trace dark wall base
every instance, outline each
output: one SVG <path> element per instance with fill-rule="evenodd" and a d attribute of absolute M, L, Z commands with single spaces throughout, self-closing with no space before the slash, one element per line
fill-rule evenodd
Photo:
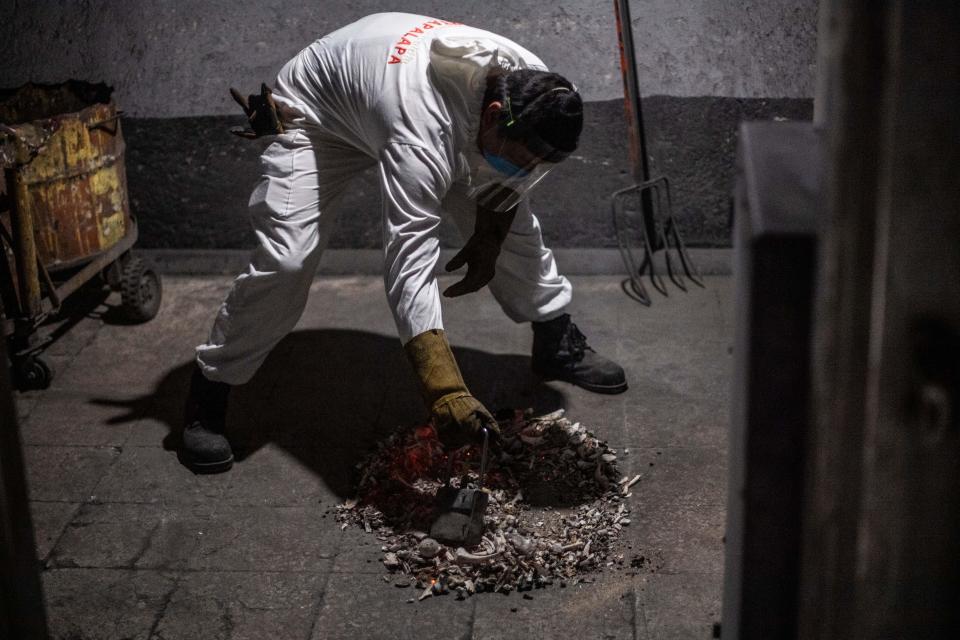
<path fill-rule="evenodd" d="M 123 120 L 127 145 L 127 166 L 131 205 L 141 224 L 140 246 L 152 248 L 250 248 L 254 242 L 246 214 L 247 199 L 259 173 L 258 156 L 267 142 L 244 140 L 228 134 L 228 128 L 239 123 L 237 118 L 213 116 L 169 119 L 133 118 Z M 810 120 L 813 108 L 811 99 L 682 98 L 655 96 L 644 101 L 649 151 L 655 167 L 672 179 L 675 212 L 688 243 L 695 246 L 730 246 L 729 198 L 738 123 L 743 120 L 773 119 Z M 586 119 L 579 152 L 551 173 L 532 195 L 532 206 L 541 220 L 547 244 L 554 247 L 616 247 L 610 210 L 612 192 L 632 184 L 622 101 L 589 102 L 585 108 Z M 331 248 L 378 248 L 381 243 L 379 190 L 372 171 L 359 177 L 340 210 L 338 222 L 329 243 Z M 461 243 L 451 224 L 445 223 L 441 233 L 445 247 Z"/>

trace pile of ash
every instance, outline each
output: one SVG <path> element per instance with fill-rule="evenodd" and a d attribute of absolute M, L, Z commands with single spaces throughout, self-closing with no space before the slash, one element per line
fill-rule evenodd
<path fill-rule="evenodd" d="M 361 477 L 356 498 L 337 507 L 336 517 L 342 528 L 355 525 L 378 537 L 384 554 L 382 562 L 393 575 L 384 578 L 400 587 L 415 586 L 420 589 L 417 599 L 454 592 L 460 600 L 477 592 L 523 592 L 560 582 L 560 586 L 587 580 L 583 575 L 624 562 L 616 547 L 622 528 L 630 524 L 627 497 L 639 477 L 619 477 L 616 452 L 578 423 L 565 419 L 563 410 L 535 417 L 529 412 L 517 411 L 499 422 L 502 436 L 492 448 L 483 490 L 489 494 L 483 539 L 473 548 L 447 546 L 427 536 L 435 514 L 435 495 L 445 481 L 456 487 L 479 481 L 480 445 L 472 445 L 446 453 L 431 424 L 396 431 L 357 467 Z"/>

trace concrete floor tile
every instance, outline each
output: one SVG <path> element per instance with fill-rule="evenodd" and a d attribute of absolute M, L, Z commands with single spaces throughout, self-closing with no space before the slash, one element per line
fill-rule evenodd
<path fill-rule="evenodd" d="M 428 638 L 468 638 L 475 604 L 469 600 L 457 602 L 452 594 L 410 603 L 406 600 L 420 596 L 413 586 L 401 589 L 372 576 L 343 574 L 333 574 L 325 590 L 322 607 L 313 627 L 312 640 L 413 640 Z"/>
<path fill-rule="evenodd" d="M 117 414 L 116 409 L 83 393 L 65 392 L 43 397 L 33 408 L 28 419 L 20 421 L 23 444 L 35 445 L 122 446 L 130 435 L 129 424 L 113 421 Z"/>
<path fill-rule="evenodd" d="M 690 571 L 721 572 L 723 564 L 723 538 L 725 530 L 725 509 L 721 506 L 695 506 L 672 503 L 650 505 L 632 499 L 631 526 L 623 530 L 624 541 L 629 547 L 630 558 L 642 555 L 647 559 L 641 570 L 659 573 L 670 573 Z"/>
<path fill-rule="evenodd" d="M 188 357 L 194 342 L 207 336 L 213 317 L 221 301 L 212 296 L 198 295 L 189 285 L 182 287 L 175 295 L 166 295 L 155 318 L 145 323 L 129 323 L 119 311 L 122 296 L 112 292 L 90 315 L 99 321 L 99 329 L 89 342 L 88 346 L 117 348 L 117 353 L 130 354 L 152 351 L 162 359 L 174 359 Z M 206 305 L 210 305 L 206 323 L 196 321 L 199 316 L 203 316 Z M 173 282 L 184 283 L 181 278 Z"/>
<path fill-rule="evenodd" d="M 695 399 L 707 399 L 729 393 L 729 367 L 731 360 L 727 342 L 711 338 L 706 339 L 678 340 L 676 336 L 661 336 L 646 341 L 624 336 L 619 346 L 624 367 L 632 374 L 631 378 L 636 387 L 649 390 L 644 396 L 648 401 L 660 393 L 669 393 Z M 701 331 L 706 334 L 706 327 L 702 327 Z"/>
<path fill-rule="evenodd" d="M 24 446 L 24 454 L 28 487 L 28 494 L 31 500 L 81 502 L 90 499 L 93 491 L 120 454 L 120 449 L 116 447 L 72 447 L 50 446 Z"/>
<path fill-rule="evenodd" d="M 444 298 L 442 302 L 446 331 L 451 343 L 465 349 L 484 350 L 494 350 L 498 353 L 510 353 L 529 357 L 532 345 L 532 331 L 529 322 L 515 322 L 505 315 L 488 290 L 481 291 L 461 298 L 451 299 Z"/>
<path fill-rule="evenodd" d="M 228 474 L 229 478 L 224 501 L 231 504 L 241 502 L 248 505 L 291 506 L 317 506 L 322 504 L 325 508 L 342 502 L 341 497 L 336 495 L 335 490 L 340 488 L 341 482 L 331 478 L 332 489 L 324 480 L 329 477 L 329 468 L 321 470 L 304 464 L 302 455 L 298 458 L 297 453 L 284 450 L 274 444 L 268 444 L 234 465 Z"/>
<path fill-rule="evenodd" d="M 652 293 L 652 304 L 648 308 L 635 302 L 619 291 L 620 285 L 616 279 L 604 276 L 592 276 L 585 278 L 576 278 L 573 283 L 595 281 L 597 289 L 606 286 L 606 292 L 616 298 L 616 303 L 623 311 L 625 317 L 636 317 L 639 321 L 635 328 L 640 331 L 653 325 L 672 326 L 679 332 L 699 325 L 726 332 L 732 325 L 733 278 L 726 276 L 711 276 L 704 278 L 706 288 L 692 287 L 685 293 L 672 286 L 668 290 L 668 297 L 656 292 Z"/>
<path fill-rule="evenodd" d="M 95 640 L 148 640 L 176 584 L 176 577 L 170 573 L 149 571 L 86 569 L 58 569 L 43 572 L 42 576 L 51 638 Z"/>
<path fill-rule="evenodd" d="M 626 405 L 626 394 L 614 395 L 595 394 L 564 383 L 550 383 L 562 386 L 565 397 L 565 417 L 574 422 L 579 422 L 601 440 L 607 441 L 610 446 L 616 448 L 625 445 L 629 439 L 629 435 L 624 428 L 624 413 Z"/>
<path fill-rule="evenodd" d="M 53 357 L 62 358 L 68 362 L 91 343 L 103 326 L 103 322 L 98 318 L 98 310 L 105 309 L 94 300 L 82 298 L 82 293 L 77 293 L 80 298 L 69 300 L 68 306 L 60 316 L 45 324 L 41 328 L 39 332 L 52 341 L 43 351 L 44 358 Z"/>
<path fill-rule="evenodd" d="M 115 568 L 160 568 L 184 566 L 199 546 L 198 533 L 213 519 L 209 509 L 202 507 L 167 506 L 160 504 L 107 503 L 83 505 L 70 522 L 46 563 L 52 567 Z"/>
<path fill-rule="evenodd" d="M 44 395 L 42 391 L 30 391 L 28 392 L 15 392 L 13 397 L 18 425 L 22 426 L 23 422 L 27 419 L 38 402 L 42 399 Z"/>
<path fill-rule="evenodd" d="M 722 574 L 709 572 L 687 572 L 671 575 L 657 574 L 644 576 L 637 593 L 638 640 L 686 640 L 692 638 L 701 638 L 705 640 L 712 637 L 713 624 L 720 620 Z"/>
<path fill-rule="evenodd" d="M 68 523 L 80 508 L 81 504 L 68 502 L 53 502 L 31 501 L 29 505 L 34 532 L 37 554 L 37 558 L 41 561 L 45 560 L 63 533 Z"/>
<path fill-rule="evenodd" d="M 49 387 L 54 388 L 64 373 L 69 370 L 73 363 L 80 354 L 61 355 L 53 354 L 45 351 L 37 355 L 41 357 L 52 371 L 52 380 Z"/>
<path fill-rule="evenodd" d="M 445 319 L 448 319 L 451 326 L 456 332 L 460 326 L 467 329 L 479 320 L 494 322 L 507 319 L 504 313 L 487 287 L 476 292 L 453 298 L 441 296 L 441 301 Z M 437 279 L 439 289 L 441 293 L 447 288 L 463 278 L 463 273 L 456 275 L 442 275 Z"/>
<path fill-rule="evenodd" d="M 105 476 L 96 493 L 96 500 L 104 502 L 122 502 L 180 504 L 218 503 L 222 498 L 229 483 L 229 474 L 196 475 L 179 463 L 175 452 L 153 447 L 125 447 L 116 463 Z"/>
<path fill-rule="evenodd" d="M 650 398 L 645 402 L 631 399 L 625 407 L 625 418 L 624 427 L 627 442 L 634 447 L 714 447 L 722 445 L 726 440 L 729 421 L 728 408 L 711 403 L 699 401 L 693 398 L 667 393 L 655 398 Z"/>
<path fill-rule="evenodd" d="M 154 388 L 165 372 L 172 364 L 168 358 L 155 351 L 149 345 L 124 352 L 114 352 L 115 345 L 107 345 L 109 338 L 100 336 L 97 340 L 106 344 L 92 345 L 76 356 L 65 370 L 58 369 L 51 385 L 51 391 L 91 392 L 97 390 L 106 390 L 125 395 L 131 395 L 146 392 Z"/>
<path fill-rule="evenodd" d="M 529 323 L 515 323 L 504 316 L 488 320 L 465 317 L 452 319 L 447 330 L 448 338 L 453 346 L 467 350 L 476 350 L 498 355 L 512 355 L 518 359 L 524 370 L 529 370 L 529 361 L 532 345 L 532 333 Z"/>
<path fill-rule="evenodd" d="M 81 415 L 94 414 L 102 416 L 103 427 L 125 432 L 129 438 L 127 444 L 147 446 L 160 446 L 171 430 L 181 428 L 184 404 L 192 364 L 188 359 L 176 364 L 155 368 L 146 372 L 137 364 L 131 364 L 119 374 L 128 376 L 135 382 L 131 385 L 121 385 L 94 380 L 89 385 L 85 383 L 75 388 L 54 388 L 45 394 L 43 402 L 62 403 L 74 402 Z"/>
<path fill-rule="evenodd" d="M 178 416 L 176 422 L 168 421 L 159 414 L 152 412 L 145 417 L 137 418 L 128 417 L 123 419 L 129 420 L 128 435 L 125 445 L 131 447 L 148 447 L 163 448 L 173 445 L 174 440 L 178 438 L 179 430 L 179 415 L 183 413 L 181 405 L 176 412 Z"/>
<path fill-rule="evenodd" d="M 381 547 L 382 543 L 375 537 L 353 528 L 349 528 L 343 531 L 338 552 L 333 562 L 332 571 L 336 574 L 356 574 L 387 575 L 393 582 L 404 577 L 400 574 L 391 574 L 384 566 L 382 562 L 383 554 Z M 340 527 L 333 522 L 334 517 L 332 513 L 325 519 L 333 526 Z"/>
<path fill-rule="evenodd" d="M 162 538 L 151 544 L 138 562 L 140 566 L 150 567 L 159 566 L 191 570 L 280 571 L 323 571 L 338 551 L 340 531 L 328 518 L 323 520 L 321 508 L 279 507 L 257 507 L 223 507 L 202 522 L 196 522 L 195 551 L 174 564 L 168 560 L 182 545 L 179 537 Z"/>
<path fill-rule="evenodd" d="M 510 638 L 594 638 L 600 640 L 633 639 L 634 599 L 630 581 L 602 574 L 594 583 L 575 585 L 562 589 L 557 586 L 526 592 L 533 600 L 524 599 L 523 594 L 514 592 L 507 596 L 499 594 L 481 594 L 475 596 L 477 611 L 471 640 L 498 640 Z"/>
<path fill-rule="evenodd" d="M 362 327 L 368 331 L 396 338 L 396 325 L 386 300 L 382 278 L 363 276 L 332 276 L 319 278 L 312 283 L 310 295 L 303 315 L 296 330 L 319 327 L 348 328 Z"/>
<path fill-rule="evenodd" d="M 111 321 L 109 310 L 100 318 L 88 320 L 99 325 L 98 331 L 87 339 L 80 349 L 70 353 L 68 358 L 58 355 L 57 341 L 44 354 L 58 364 L 51 389 L 71 391 L 89 390 L 108 391 L 125 395 L 151 390 L 168 370 L 179 362 L 193 358 L 193 348 L 208 330 L 217 307 L 213 307 L 202 331 L 197 331 L 197 324 L 187 314 L 179 313 L 177 308 L 187 303 L 178 296 L 168 296 L 156 318 L 144 324 L 129 324 L 115 319 Z"/>
<path fill-rule="evenodd" d="M 677 504 L 698 505 L 724 505 L 726 497 L 726 469 L 727 455 L 725 447 L 630 448 L 630 457 L 636 473 L 641 474 L 641 480 L 632 489 L 635 502 L 642 505 Z"/>
<path fill-rule="evenodd" d="M 174 294 L 164 296 L 164 302 L 156 318 L 141 326 L 148 330 L 158 345 L 163 347 L 172 360 L 192 359 L 194 346 L 207 340 L 216 314 L 231 285 L 232 279 L 197 279 L 180 277 L 169 279 L 165 276 L 167 291 Z M 140 337 L 135 332 L 125 332 L 121 338 L 127 338 L 133 346 L 140 344 Z M 122 325 L 110 325 L 105 329 L 119 333 L 128 328 Z"/>
<path fill-rule="evenodd" d="M 166 640 L 257 640 L 274 639 L 307 640 L 326 581 L 325 573 L 299 573 L 223 572 L 212 571 L 186 573 L 182 574 L 155 630 L 156 637 Z"/>

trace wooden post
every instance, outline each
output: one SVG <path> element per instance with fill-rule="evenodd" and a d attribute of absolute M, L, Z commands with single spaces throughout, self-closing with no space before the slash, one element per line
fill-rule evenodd
<path fill-rule="evenodd" d="M 27 501 L 27 492 L 20 439 L 5 356 L 5 341 L 0 340 L 0 403 L 0 638 L 39 640 L 47 638 L 47 628 L 31 518 Z"/>
<path fill-rule="evenodd" d="M 734 266 L 736 277 L 734 358 L 729 449 L 722 628 L 723 638 L 750 639 L 789 638 L 796 629 L 805 442 L 809 427 L 809 365 L 818 214 L 822 208 L 822 164 L 820 140 L 811 124 L 799 122 L 759 122 L 740 125 L 735 187 Z"/>
<path fill-rule="evenodd" d="M 852 605 L 853 557 L 855 547 L 865 398 L 876 206 L 876 184 L 880 147 L 879 128 L 885 70 L 883 44 L 883 10 L 873 10 L 871 0 L 835 1 L 830 8 L 834 27 L 825 36 L 836 41 L 820 46 L 831 51 L 825 70 L 833 93 L 825 98 L 825 216 L 820 236 L 811 377 L 813 401 L 812 430 L 808 436 L 807 481 L 799 611 L 799 638 L 850 638 L 847 613 Z"/>
<path fill-rule="evenodd" d="M 827 102 L 827 215 L 822 236 L 812 376 L 814 427 L 809 440 L 798 638 L 958 637 L 960 612 L 960 306 L 960 5 L 953 0 L 908 1 L 837 0 L 831 3 L 835 39 L 829 85 L 835 92 Z"/>

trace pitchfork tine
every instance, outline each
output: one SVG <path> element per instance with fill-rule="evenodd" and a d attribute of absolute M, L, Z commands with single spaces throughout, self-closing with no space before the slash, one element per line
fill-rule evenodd
<path fill-rule="evenodd" d="M 674 271 L 672 251 L 681 252 L 676 242 L 679 236 L 671 232 L 677 229 L 673 215 L 672 199 L 669 180 L 665 175 L 662 178 L 666 195 L 666 222 L 664 232 L 664 246 L 665 250 L 664 254 L 669 277 L 682 291 L 687 292 L 687 288 L 682 276 Z M 661 202 L 658 189 L 658 208 Z M 681 254 L 680 259 L 682 264 L 683 258 Z"/>
<path fill-rule="evenodd" d="M 662 277 L 657 271 L 654 256 L 653 246 L 658 244 L 667 250 L 667 243 L 663 227 L 656 219 L 662 210 L 661 207 L 661 196 L 660 189 L 659 180 L 648 181 L 642 185 L 640 190 L 649 189 L 655 197 L 654 216 L 654 223 L 653 227 L 654 231 L 659 237 L 660 243 L 655 243 L 654 240 L 647 236 L 645 224 L 643 227 L 645 250 L 645 258 L 644 265 L 649 265 L 650 271 L 650 279 L 655 289 L 665 296 L 669 295 L 666 285 Z"/>
<path fill-rule="evenodd" d="M 688 278 L 701 288 L 705 288 L 705 284 L 699 271 L 695 264 L 690 257 L 675 222 L 671 217 L 670 226 L 678 247 L 678 251 L 685 274 Z"/>

